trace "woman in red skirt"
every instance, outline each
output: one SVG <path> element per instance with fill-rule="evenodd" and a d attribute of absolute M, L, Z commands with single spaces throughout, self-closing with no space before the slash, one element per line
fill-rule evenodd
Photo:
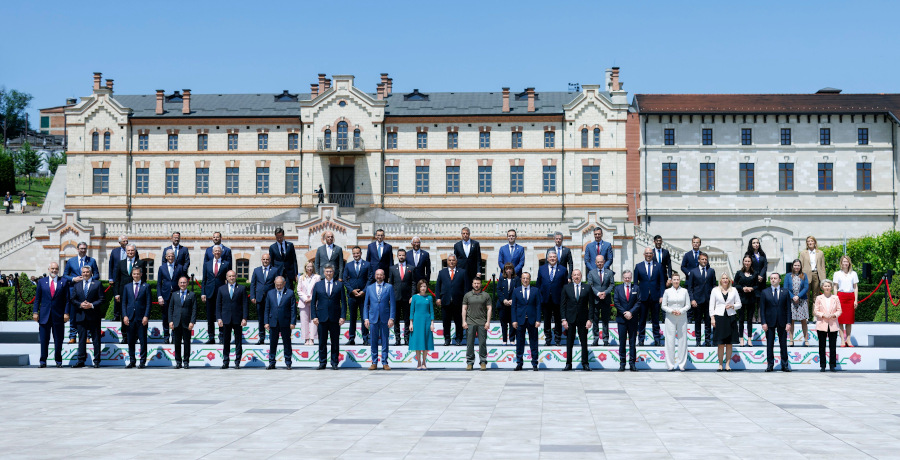
<path fill-rule="evenodd" d="M 841 347 L 853 347 L 851 340 L 851 328 L 855 321 L 855 311 L 858 305 L 858 276 L 856 272 L 852 270 L 852 262 L 849 256 L 845 255 L 840 260 L 840 270 L 836 272 L 832 278 L 836 288 L 841 305 L 841 313 L 838 319 L 842 340 Z"/>

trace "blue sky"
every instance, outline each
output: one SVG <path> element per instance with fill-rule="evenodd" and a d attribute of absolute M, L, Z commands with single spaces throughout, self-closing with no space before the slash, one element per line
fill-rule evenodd
<path fill-rule="evenodd" d="M 566 90 L 568 82 L 602 83 L 605 68 L 621 66 L 621 78 L 628 93 L 807 93 L 829 85 L 850 92 L 900 92 L 900 34 L 895 30 L 900 4 L 887 1 L 755 1 L 733 2 L 644 1 L 565 2 L 561 1 L 345 2 L 190 1 L 106 2 L 38 1 L 3 1 L 0 8 L 4 40 L 4 62 L 0 62 L 0 85 L 29 92 L 35 97 L 29 111 L 34 127 L 38 108 L 63 104 L 65 98 L 88 95 L 94 70 L 115 81 L 115 93 L 132 94 L 189 88 L 195 93 L 307 91 L 318 73 L 355 75 L 359 87 L 373 93 L 381 71 L 394 77 L 394 91 L 495 91 L 506 85 L 516 90 L 531 86 L 541 90 Z"/>

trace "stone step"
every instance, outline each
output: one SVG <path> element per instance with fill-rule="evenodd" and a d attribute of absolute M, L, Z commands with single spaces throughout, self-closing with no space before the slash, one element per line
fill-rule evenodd
<path fill-rule="evenodd" d="M 10 332 L 0 332 L 0 344 L 13 343 L 33 343 L 39 341 L 39 332 Z"/>
<path fill-rule="evenodd" d="M 871 343 L 871 346 L 878 347 L 889 347 L 900 348 L 900 335 L 877 335 L 869 337 L 869 343 Z"/>
<path fill-rule="evenodd" d="M 29 354 L 0 354 L 0 367 L 14 367 L 29 366 Z"/>
<path fill-rule="evenodd" d="M 889 372 L 900 372 L 900 359 L 881 359 L 880 361 L 879 370 Z"/>

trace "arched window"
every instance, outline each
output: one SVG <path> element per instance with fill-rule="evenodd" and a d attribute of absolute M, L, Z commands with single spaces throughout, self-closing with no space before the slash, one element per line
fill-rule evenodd
<path fill-rule="evenodd" d="M 357 149 L 361 148 L 361 133 L 359 129 L 355 129 L 353 135 L 353 145 L 354 149 Z"/>
<path fill-rule="evenodd" d="M 348 123 L 342 121 L 337 124 L 337 146 L 338 150 L 348 150 Z"/>
<path fill-rule="evenodd" d="M 92 134 L 92 144 L 91 150 L 94 151 L 99 151 L 99 133 L 95 132 L 93 133 Z"/>
<path fill-rule="evenodd" d="M 581 147 L 584 148 L 588 148 L 588 130 L 587 128 L 583 128 L 581 132 Z"/>
<path fill-rule="evenodd" d="M 104 146 L 104 150 L 106 151 L 110 150 L 111 138 L 111 133 L 109 132 L 105 132 L 103 142 Z"/>
<path fill-rule="evenodd" d="M 594 148 L 599 148 L 600 146 L 600 134 L 601 130 L 598 128 L 594 128 L 593 133 L 593 144 Z"/>
<path fill-rule="evenodd" d="M 331 132 L 330 128 L 325 130 L 324 139 L 324 149 L 326 150 L 330 150 L 331 148 Z"/>

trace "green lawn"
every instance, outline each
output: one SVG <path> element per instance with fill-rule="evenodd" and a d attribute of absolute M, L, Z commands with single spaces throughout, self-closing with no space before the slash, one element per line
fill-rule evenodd
<path fill-rule="evenodd" d="M 29 205 L 33 205 L 39 207 L 43 205 L 47 192 L 50 187 L 53 177 L 41 178 L 36 177 L 31 179 L 31 186 L 28 185 L 28 177 L 16 177 L 16 187 L 18 192 L 24 191 L 27 195 L 27 201 Z"/>

